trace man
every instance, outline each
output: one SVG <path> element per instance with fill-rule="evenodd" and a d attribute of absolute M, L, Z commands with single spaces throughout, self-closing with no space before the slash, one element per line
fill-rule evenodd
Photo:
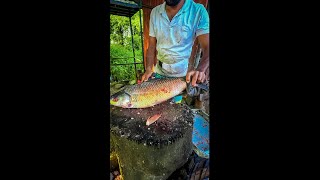
<path fill-rule="evenodd" d="M 152 68 L 156 61 L 157 63 L 154 70 L 157 75 L 169 77 L 185 77 L 188 84 L 191 80 L 191 85 L 194 86 L 198 83 L 206 81 L 206 77 L 205 73 L 209 66 L 209 17 L 205 7 L 201 4 L 196 3 L 192 0 L 165 0 L 165 2 L 153 9 L 150 16 L 149 41 L 149 46 L 147 51 L 146 64 L 146 70 L 141 79 L 141 82 L 146 81 L 150 78 L 153 73 Z M 203 51 L 203 55 L 197 68 L 195 69 L 192 64 L 189 64 L 189 61 L 192 49 L 193 43 L 197 37 Z"/>

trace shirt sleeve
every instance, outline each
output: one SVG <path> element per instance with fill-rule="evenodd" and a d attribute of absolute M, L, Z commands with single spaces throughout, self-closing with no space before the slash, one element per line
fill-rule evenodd
<path fill-rule="evenodd" d="M 154 14 L 155 9 L 152 9 L 150 16 L 149 27 L 149 36 L 154 37 L 155 37 L 154 25 L 154 21 L 155 17 L 154 16 L 155 12 Z"/>
<path fill-rule="evenodd" d="M 208 34 L 209 32 L 209 16 L 207 11 L 203 5 L 201 7 L 200 13 L 199 22 L 196 29 L 196 36 L 198 37 L 199 35 Z"/>

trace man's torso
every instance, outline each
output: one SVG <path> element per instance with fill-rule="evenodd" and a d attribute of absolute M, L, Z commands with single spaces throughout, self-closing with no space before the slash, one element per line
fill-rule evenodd
<path fill-rule="evenodd" d="M 175 16 L 173 17 L 171 21 L 169 19 L 165 9 L 165 3 L 158 6 L 153 9 L 154 13 L 152 17 L 153 19 L 154 34 L 157 40 L 157 58 L 161 65 L 157 64 L 155 68 L 155 71 L 160 74 L 177 77 L 182 77 L 186 75 L 188 67 L 188 63 L 190 56 L 193 44 L 196 37 L 195 30 L 200 17 L 200 11 L 201 5 L 193 2 L 193 0 L 185 0 L 185 3 Z"/>

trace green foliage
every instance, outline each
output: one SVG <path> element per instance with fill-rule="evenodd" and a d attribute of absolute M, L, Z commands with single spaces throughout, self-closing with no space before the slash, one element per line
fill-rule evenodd
<path fill-rule="evenodd" d="M 114 15 L 110 15 L 110 64 L 119 64 L 134 63 L 133 55 L 134 56 L 132 47 L 133 47 L 135 52 L 136 62 L 143 62 L 142 57 L 142 48 L 143 48 L 141 40 L 140 31 L 140 22 L 139 11 L 131 18 L 133 37 L 134 41 L 132 46 L 132 40 L 130 31 L 130 27 L 129 18 L 127 17 L 118 16 Z M 136 74 L 134 69 L 134 65 L 122 65 L 114 66 L 110 66 L 112 79 L 116 81 L 127 80 L 136 80 Z M 137 64 L 137 70 L 143 70 L 143 65 Z M 123 59 L 117 59 L 119 58 L 125 58 Z"/>

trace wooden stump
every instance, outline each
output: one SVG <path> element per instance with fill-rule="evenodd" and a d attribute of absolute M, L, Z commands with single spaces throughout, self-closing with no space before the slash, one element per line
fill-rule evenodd
<path fill-rule="evenodd" d="M 150 108 L 140 109 L 126 109 L 115 107 L 111 108 L 110 118 L 111 120 L 110 133 L 113 144 L 113 147 L 119 159 L 120 169 L 121 173 L 125 180 L 166 180 L 174 171 L 182 166 L 187 162 L 188 158 L 192 152 L 192 141 L 193 119 L 193 115 L 190 109 L 185 104 L 172 104 L 168 101 Z M 146 127 L 146 119 L 158 113 L 162 113 L 161 117 L 154 123 Z"/>

